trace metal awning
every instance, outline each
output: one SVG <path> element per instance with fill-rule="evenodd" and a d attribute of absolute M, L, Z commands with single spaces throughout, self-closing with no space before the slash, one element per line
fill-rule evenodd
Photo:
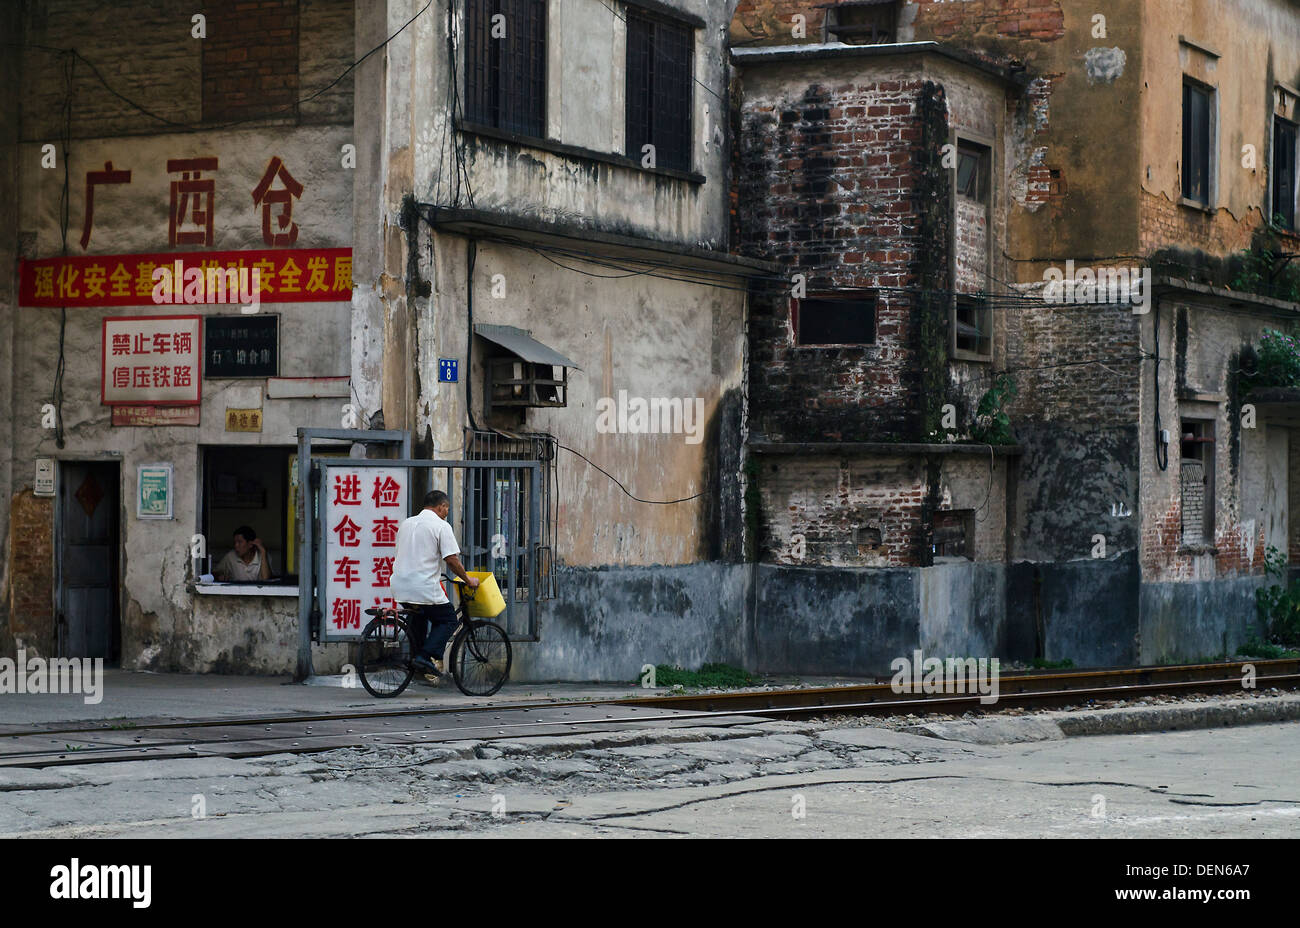
<path fill-rule="evenodd" d="M 573 362 L 559 353 L 531 337 L 531 332 L 511 326 L 476 324 L 474 330 L 476 334 L 508 350 L 527 362 L 572 368 L 582 370 Z"/>

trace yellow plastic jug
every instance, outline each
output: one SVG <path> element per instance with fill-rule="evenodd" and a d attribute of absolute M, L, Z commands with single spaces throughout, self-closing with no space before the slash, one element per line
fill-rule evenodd
<path fill-rule="evenodd" d="M 468 612 L 471 617 L 480 618 L 494 618 L 506 610 L 506 603 L 492 572 L 471 570 L 466 572 L 481 582 L 468 602 Z M 462 583 L 461 588 L 463 597 L 467 588 Z"/>

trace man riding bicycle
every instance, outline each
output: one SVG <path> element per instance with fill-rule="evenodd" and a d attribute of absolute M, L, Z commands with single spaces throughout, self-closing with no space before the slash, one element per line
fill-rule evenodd
<path fill-rule="evenodd" d="M 421 672 L 441 675 L 444 671 L 435 655 L 440 657 L 457 624 L 457 617 L 443 585 L 444 565 L 470 588 L 478 587 L 479 581 L 467 574 L 458 556 L 460 551 L 452 528 L 447 520 L 451 504 L 446 493 L 434 489 L 425 495 L 422 512 L 403 521 L 397 535 L 394 567 L 390 582 L 392 598 L 411 612 L 408 622 L 413 654 L 412 665 Z"/>

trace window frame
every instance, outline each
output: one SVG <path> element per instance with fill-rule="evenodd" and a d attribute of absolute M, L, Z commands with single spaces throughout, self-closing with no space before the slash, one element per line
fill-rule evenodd
<path fill-rule="evenodd" d="M 951 173 L 952 219 L 950 237 L 950 278 L 953 292 L 949 307 L 949 355 L 954 360 L 982 363 L 992 363 L 995 351 L 993 313 L 987 297 L 987 285 L 991 275 L 996 234 L 993 221 L 995 196 L 993 181 L 996 176 L 996 146 L 993 139 L 971 133 L 963 132 L 950 137 L 957 154 L 957 162 Z M 957 293 L 957 266 L 958 206 L 959 198 L 966 196 L 957 189 L 963 154 L 976 156 L 979 160 L 977 180 L 977 197 L 966 197 L 983 203 L 985 213 L 986 243 L 984 258 L 984 288 L 975 293 Z M 987 352 L 960 347 L 958 336 L 958 317 L 963 301 L 982 304 L 977 309 L 987 319 Z"/>
<path fill-rule="evenodd" d="M 1300 162 L 1300 124 L 1293 121 L 1275 112 L 1273 116 L 1270 153 L 1269 204 L 1268 220 L 1270 225 L 1288 232 L 1297 232 L 1297 205 L 1300 201 L 1300 185 L 1297 181 L 1297 167 Z M 1284 124 L 1291 132 L 1290 191 L 1290 211 L 1289 224 L 1276 224 L 1273 219 L 1278 213 L 1277 208 L 1279 172 L 1277 164 L 1279 124 Z"/>
<path fill-rule="evenodd" d="M 271 558 L 272 576 L 264 581 L 228 585 L 220 583 L 196 583 L 196 592 L 208 595 L 258 595 L 297 596 L 300 588 L 299 583 L 285 584 L 282 579 L 289 574 L 299 576 L 300 570 L 289 570 L 288 555 L 291 539 L 296 567 L 302 556 L 297 521 L 288 515 L 288 507 L 293 491 L 290 481 L 290 472 L 297 459 L 297 446 L 275 443 L 228 443 L 201 443 L 197 446 L 198 467 L 196 519 L 196 531 L 209 541 L 208 557 L 213 568 L 224 556 L 224 552 L 232 549 L 230 537 L 214 536 L 212 529 L 212 511 L 214 507 L 214 481 L 218 471 L 213 459 L 216 453 L 235 455 L 256 452 L 280 455 L 283 460 L 275 467 L 275 476 L 280 482 L 282 511 L 267 514 L 278 520 L 279 538 L 278 554 Z M 260 528 L 254 518 L 251 523 L 262 538 L 267 536 L 265 520 Z M 303 493 L 303 483 L 300 479 L 298 492 Z"/>
<path fill-rule="evenodd" d="M 1186 519 L 1183 499 L 1182 466 L 1189 462 L 1201 463 L 1204 482 L 1204 491 L 1202 504 L 1201 542 L 1188 542 L 1185 524 L 1180 520 L 1180 546 L 1194 548 L 1212 548 L 1215 543 L 1217 496 L 1216 450 L 1217 446 L 1217 417 L 1190 411 L 1183 411 L 1180 416 L 1179 441 L 1179 496 L 1182 519 Z M 1191 444 L 1201 448 L 1201 457 L 1187 457 L 1185 446 Z M 1201 434 L 1190 441 L 1184 438 L 1190 426 L 1199 427 Z"/>
<path fill-rule="evenodd" d="M 550 61 L 549 0 L 463 0 L 463 42 L 461 72 L 463 95 L 463 120 L 468 125 L 493 130 L 516 138 L 545 140 L 548 136 L 548 90 L 550 82 Z M 502 105 L 502 97 L 509 92 L 505 86 L 517 79 L 529 82 L 530 76 L 505 78 L 499 63 L 495 72 L 496 82 L 493 86 L 492 43 L 490 24 L 492 16 L 505 11 L 500 7 L 511 4 L 538 7 L 540 82 L 537 88 L 535 125 L 523 126 L 517 121 L 507 123 Z M 471 29 L 471 8 L 483 7 L 483 34 L 487 43 L 482 68 L 476 67 L 479 62 L 477 40 Z M 473 82 L 482 76 L 488 85 L 479 95 Z M 492 102 L 487 104 L 482 101 L 490 98 Z"/>
<path fill-rule="evenodd" d="M 880 290 L 868 288 L 861 289 L 817 292 L 809 293 L 803 298 L 790 297 L 790 333 L 792 347 L 810 349 L 875 347 L 879 342 L 879 330 Z M 801 341 L 800 319 L 802 304 L 813 301 L 826 303 L 843 302 L 853 302 L 870 303 L 870 318 L 871 340 L 860 342 L 827 342 L 805 343 Z"/>
<path fill-rule="evenodd" d="M 1180 202 L 1184 205 L 1204 210 L 1212 210 L 1216 201 L 1217 189 L 1217 179 L 1218 97 L 1217 88 L 1184 74 L 1181 115 L 1180 182 Z M 1189 132 L 1193 131 L 1189 124 L 1188 94 L 1199 94 L 1206 98 L 1205 183 L 1205 200 L 1192 196 L 1191 175 L 1188 162 L 1193 141 L 1189 141 Z"/>
<path fill-rule="evenodd" d="M 656 145 L 655 169 L 680 172 L 686 174 L 694 173 L 696 160 L 695 127 L 696 84 L 697 26 L 687 21 L 656 13 L 637 6 L 625 6 L 624 103 L 624 155 L 639 165 L 643 159 L 642 147 L 646 144 Z M 633 110 L 640 91 L 634 92 L 634 82 L 637 76 L 633 66 L 634 51 L 632 33 L 633 23 L 647 25 L 651 28 L 645 109 L 650 114 L 674 107 L 655 107 L 656 87 L 654 54 L 656 34 L 660 28 L 680 29 L 688 42 L 684 73 L 685 101 L 681 108 L 685 121 L 682 137 L 682 162 L 665 159 L 663 146 L 654 141 L 657 131 L 652 118 L 648 124 L 648 133 L 644 139 L 634 137 Z"/>

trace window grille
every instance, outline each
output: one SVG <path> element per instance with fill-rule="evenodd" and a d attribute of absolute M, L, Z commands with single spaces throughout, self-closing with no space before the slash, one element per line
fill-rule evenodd
<path fill-rule="evenodd" d="M 465 37 L 465 115 L 469 122 L 521 135 L 540 137 L 544 135 L 546 53 L 546 0 L 466 0 Z"/>
<path fill-rule="evenodd" d="M 555 437 L 541 432 L 510 435 L 492 431 L 467 431 L 465 459 L 485 461 L 537 461 L 542 465 L 540 486 L 533 488 L 525 480 L 516 480 L 512 488 L 507 475 L 476 469 L 467 472 L 466 494 L 470 502 L 466 507 L 464 532 L 467 564 L 493 572 L 504 595 L 507 588 L 508 567 L 506 546 L 515 546 L 517 556 L 515 602 L 527 602 L 528 557 L 536 557 L 537 585 L 536 600 L 554 599 L 556 583 L 555 548 L 557 533 L 553 492 L 556 484 L 555 461 L 558 448 Z M 527 538 L 528 493 L 538 493 L 540 524 L 537 538 Z"/>
<path fill-rule="evenodd" d="M 642 163 L 645 156 L 644 145 L 654 145 L 654 166 L 686 171 L 692 168 L 691 122 L 694 45 L 694 31 L 690 26 L 641 15 L 629 9 L 627 13 L 626 138 L 628 156 Z"/>

